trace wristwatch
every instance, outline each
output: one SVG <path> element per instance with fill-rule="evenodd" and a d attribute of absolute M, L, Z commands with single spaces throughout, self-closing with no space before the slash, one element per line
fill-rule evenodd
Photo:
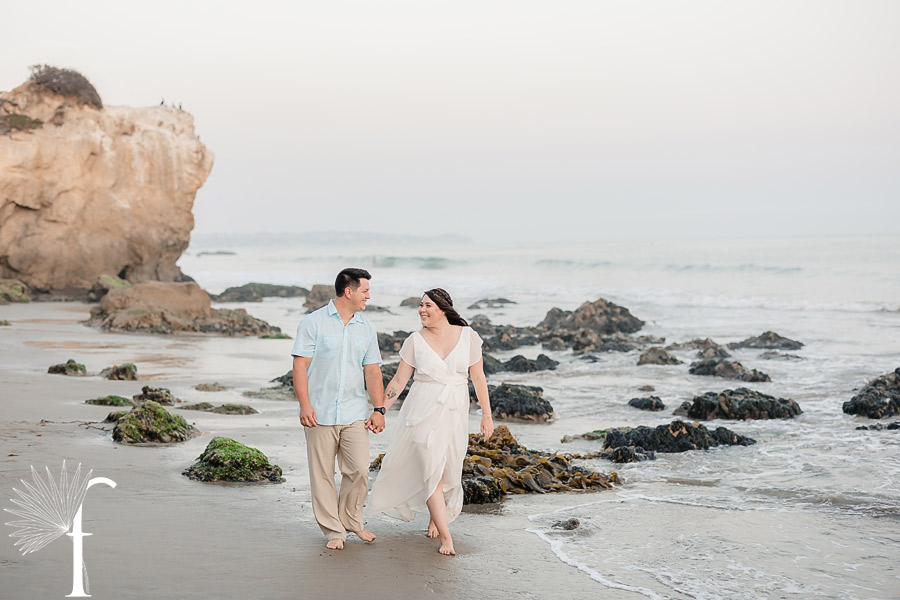
<path fill-rule="evenodd" d="M 381 414 L 384 415 L 386 411 L 384 407 L 374 407 L 373 411 Z"/>

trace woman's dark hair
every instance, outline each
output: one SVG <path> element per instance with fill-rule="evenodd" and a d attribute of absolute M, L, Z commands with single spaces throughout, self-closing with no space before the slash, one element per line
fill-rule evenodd
<path fill-rule="evenodd" d="M 462 318 L 453 306 L 453 302 L 448 292 L 441 288 L 434 288 L 423 293 L 430 298 L 444 313 L 451 325 L 468 326 L 468 322 Z"/>
<path fill-rule="evenodd" d="M 363 279 L 371 280 L 372 278 L 369 272 L 363 269 L 355 268 L 344 268 L 337 276 L 335 282 L 335 286 L 336 297 L 342 297 L 347 286 L 356 290 L 360 285 L 360 280 Z"/>

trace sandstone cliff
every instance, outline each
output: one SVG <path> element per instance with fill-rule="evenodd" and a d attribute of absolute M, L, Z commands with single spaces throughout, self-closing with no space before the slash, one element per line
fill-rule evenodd
<path fill-rule="evenodd" d="M 179 282 L 185 279 L 175 263 L 187 246 L 193 225 L 192 208 L 195 196 L 211 170 L 213 157 L 194 132 L 193 117 L 184 111 L 162 106 L 143 108 L 109 106 L 98 109 L 68 96 L 59 95 L 30 81 L 9 92 L 0 93 L 0 278 L 19 279 L 35 291 L 80 297 L 106 272 L 136 283 L 150 280 Z"/>

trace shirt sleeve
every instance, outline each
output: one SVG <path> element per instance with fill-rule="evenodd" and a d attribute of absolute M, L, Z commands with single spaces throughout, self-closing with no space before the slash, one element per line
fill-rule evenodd
<path fill-rule="evenodd" d="M 414 334 L 410 334 L 403 343 L 401 348 L 399 351 L 399 355 L 402 360 L 414 368 L 416 368 L 415 355 L 415 349 Z"/>
<path fill-rule="evenodd" d="M 471 366 L 482 360 L 482 350 L 483 340 L 471 327 L 469 333 L 470 347 L 469 366 Z"/>
<path fill-rule="evenodd" d="M 371 341 L 363 360 L 363 365 L 376 364 L 380 364 L 383 362 L 378 343 L 377 331 L 372 327 Z"/>
<path fill-rule="evenodd" d="M 294 356 L 309 357 L 314 357 L 316 346 L 316 328 L 312 319 L 306 317 L 298 326 L 294 344 L 291 354 Z"/>

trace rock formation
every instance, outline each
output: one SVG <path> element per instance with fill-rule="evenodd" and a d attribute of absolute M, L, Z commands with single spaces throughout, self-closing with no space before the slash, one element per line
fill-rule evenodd
<path fill-rule="evenodd" d="M 687 413 L 688 418 L 705 420 L 720 419 L 744 420 L 757 419 L 779 419 L 792 418 L 799 415 L 803 412 L 793 399 L 778 398 L 745 388 L 739 388 L 734 390 L 725 390 L 721 393 L 709 392 L 693 398 L 693 402 Z"/>
<path fill-rule="evenodd" d="M 140 108 L 108 106 L 88 101 L 63 87 L 45 85 L 35 78 L 0 97 L 0 155 L 0 277 L 22 280 L 33 292 L 83 298 L 102 273 L 117 275 L 133 283 L 151 280 L 182 281 L 184 277 L 175 263 L 188 245 L 193 223 L 192 207 L 196 193 L 210 173 L 213 157 L 195 134 L 192 115 L 177 109 L 163 106 Z"/>
<path fill-rule="evenodd" d="M 849 401 L 843 403 L 842 408 L 844 413 L 864 416 L 877 419 L 894 416 L 900 414 L 900 367 L 891 372 L 878 377 L 869 382 Z"/>
<path fill-rule="evenodd" d="M 740 362 L 717 358 L 710 359 L 705 359 L 692 363 L 689 368 L 689 373 L 695 375 L 714 376 L 740 380 L 750 382 L 767 382 L 771 381 L 770 376 L 755 369 L 746 369 Z"/>
<path fill-rule="evenodd" d="M 195 480 L 210 482 L 224 481 L 231 482 L 266 482 L 281 483 L 285 481 L 280 466 L 270 464 L 268 457 L 258 449 L 247 446 L 228 437 L 215 437 L 210 442 L 195 464 L 183 471 L 183 475 Z"/>
<path fill-rule="evenodd" d="M 655 346 L 648 349 L 641 354 L 637 363 L 639 365 L 651 364 L 662 365 L 675 365 L 682 364 L 682 361 L 672 356 L 663 348 L 658 346 Z"/>
<path fill-rule="evenodd" d="M 797 350 L 805 346 L 801 342 L 789 339 L 771 331 L 767 331 L 758 336 L 749 338 L 742 341 L 728 344 L 729 349 L 753 348 L 791 350 Z"/>

